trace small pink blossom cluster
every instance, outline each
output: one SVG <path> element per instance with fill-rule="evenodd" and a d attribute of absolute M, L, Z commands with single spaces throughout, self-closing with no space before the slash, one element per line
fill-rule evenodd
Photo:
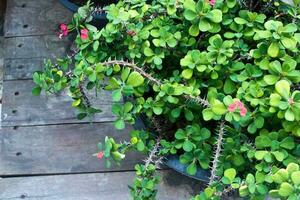
<path fill-rule="evenodd" d="M 209 0 L 210 5 L 213 6 L 215 5 L 215 0 Z"/>
<path fill-rule="evenodd" d="M 99 152 L 98 152 L 96 156 L 98 159 L 102 159 L 104 155 L 105 154 L 101 151 Z"/>
<path fill-rule="evenodd" d="M 244 105 L 240 100 L 238 100 L 234 102 L 228 106 L 228 111 L 232 113 L 233 112 L 235 112 L 238 108 L 240 112 L 240 115 L 244 117 L 244 115 L 245 117 L 247 113 L 247 109 Z"/>
<path fill-rule="evenodd" d="M 59 34 L 58 36 L 61 40 L 62 38 L 67 36 L 69 32 L 67 25 L 63 23 L 62 22 L 59 26 Z"/>
<path fill-rule="evenodd" d="M 88 39 L 88 31 L 85 27 L 84 29 L 81 29 L 80 32 L 80 37 L 83 41 L 84 40 Z"/>

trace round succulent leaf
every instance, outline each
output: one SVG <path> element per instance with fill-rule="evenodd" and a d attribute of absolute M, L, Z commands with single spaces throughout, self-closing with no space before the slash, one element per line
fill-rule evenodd
<path fill-rule="evenodd" d="M 197 171 L 197 167 L 195 162 L 193 162 L 186 168 L 188 169 L 186 169 L 188 174 L 191 175 L 195 175 Z"/>
<path fill-rule="evenodd" d="M 199 35 L 199 27 L 197 25 L 193 24 L 191 27 L 190 25 L 189 32 L 190 35 L 195 37 Z"/>
<path fill-rule="evenodd" d="M 226 169 L 224 173 L 224 176 L 230 180 L 231 183 L 234 179 L 236 175 L 237 174 L 235 169 L 233 168 L 228 168 L 230 169 Z"/>
<path fill-rule="evenodd" d="M 189 152 L 193 150 L 194 146 L 194 144 L 189 140 L 185 140 L 183 144 L 183 147 L 184 151 Z"/>
<path fill-rule="evenodd" d="M 216 23 L 220 23 L 222 20 L 222 11 L 217 9 L 213 9 L 215 10 L 212 10 L 205 15 L 205 17 L 209 19 L 213 22 Z"/>
<path fill-rule="evenodd" d="M 291 178 L 294 184 L 296 185 L 300 185 L 300 171 L 296 171 L 291 174 Z"/>
<path fill-rule="evenodd" d="M 294 189 L 292 185 L 287 182 L 283 182 L 280 186 L 279 191 L 278 189 L 278 194 L 283 197 L 287 197 L 293 193 L 293 189 Z"/>
<path fill-rule="evenodd" d="M 144 82 L 144 77 L 137 72 L 135 71 L 131 73 L 130 74 L 126 82 L 128 84 L 132 86 L 133 87 L 137 87 L 143 84 Z"/>
<path fill-rule="evenodd" d="M 290 94 L 290 83 L 288 81 L 284 80 L 279 80 L 281 81 L 278 81 L 275 85 L 276 92 L 281 96 L 285 98 L 286 99 L 288 99 Z"/>
<path fill-rule="evenodd" d="M 268 51 L 267 51 L 269 56 L 271 56 L 273 58 L 277 57 L 279 53 L 279 47 L 278 43 L 274 42 L 272 42 L 268 49 Z"/>
<path fill-rule="evenodd" d="M 292 174 L 294 172 L 299 171 L 299 165 L 295 163 L 290 163 L 289 165 L 288 163 L 287 170 L 289 174 Z"/>

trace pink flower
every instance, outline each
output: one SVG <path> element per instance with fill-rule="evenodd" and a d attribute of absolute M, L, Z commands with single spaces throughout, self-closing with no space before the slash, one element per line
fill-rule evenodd
<path fill-rule="evenodd" d="M 61 39 L 66 36 L 67 36 L 69 32 L 68 28 L 66 24 L 63 23 L 59 25 L 59 30 L 60 28 L 59 33 L 59 38 Z"/>
<path fill-rule="evenodd" d="M 233 103 L 228 106 L 228 111 L 230 112 L 234 112 L 237 107 L 236 103 Z"/>
<path fill-rule="evenodd" d="M 213 6 L 215 5 L 215 0 L 209 0 L 210 5 Z"/>
<path fill-rule="evenodd" d="M 80 32 L 81 33 L 80 36 L 82 40 L 84 40 L 88 39 L 88 30 L 86 29 L 81 29 Z"/>
<path fill-rule="evenodd" d="M 96 156 L 98 159 L 102 159 L 104 155 L 105 154 L 101 151 L 99 152 L 98 152 Z"/>
<path fill-rule="evenodd" d="M 240 114 L 242 117 L 246 116 L 247 112 L 247 108 L 244 105 L 240 100 L 238 100 L 234 102 L 228 106 L 228 111 L 232 113 L 233 112 L 235 112 L 238 108 L 240 112 Z"/>
<path fill-rule="evenodd" d="M 247 109 L 245 107 L 241 107 L 240 110 L 240 114 L 242 117 L 246 116 L 247 112 Z"/>

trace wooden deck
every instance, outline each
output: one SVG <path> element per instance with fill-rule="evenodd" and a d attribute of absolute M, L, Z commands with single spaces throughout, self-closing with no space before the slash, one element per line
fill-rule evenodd
<path fill-rule="evenodd" d="M 4 74 L 0 78 L 3 82 L 2 106 L 0 134 L 0 200 L 16 199 L 47 200 L 124 200 L 129 199 L 129 191 L 127 186 L 132 183 L 134 163 L 141 162 L 142 155 L 134 153 L 128 154 L 121 167 L 114 167 L 110 169 L 103 168 L 103 163 L 91 155 L 97 151 L 96 145 L 107 135 L 112 136 L 121 141 L 128 138 L 128 132 L 133 128 L 128 126 L 124 131 L 116 131 L 112 124 L 114 117 L 111 112 L 111 102 L 110 93 L 104 92 L 101 96 L 101 107 L 103 112 L 95 117 L 92 124 L 87 121 L 80 121 L 76 120 L 75 110 L 70 107 L 71 101 L 66 95 L 55 96 L 43 95 L 39 97 L 32 96 L 31 91 L 33 84 L 31 77 L 33 72 L 42 68 L 43 59 L 64 56 L 72 41 L 71 38 L 58 39 L 55 32 L 59 23 L 69 21 L 72 14 L 59 4 L 58 0 L 8 0 L 4 31 Z M 159 187 L 158 200 L 185 200 L 202 188 L 200 183 L 180 175 L 167 169 L 159 172 L 163 177 Z M 0 52 L 3 46 L 0 39 Z M 1 53 L 0 55 L 0 75 L 1 71 Z"/>

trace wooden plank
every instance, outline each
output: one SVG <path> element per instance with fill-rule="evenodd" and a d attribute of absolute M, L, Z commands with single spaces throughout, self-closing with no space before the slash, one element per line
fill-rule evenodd
<path fill-rule="evenodd" d="M 143 155 L 136 153 L 129 153 L 126 157 L 121 166 L 115 166 L 109 169 L 104 167 L 103 160 L 99 160 L 92 155 L 98 152 L 97 146 L 98 142 L 103 142 L 107 135 L 114 138 L 117 142 L 128 140 L 130 131 L 133 127 L 129 126 L 121 131 L 115 129 L 113 123 L 95 123 L 91 124 L 78 124 L 24 127 L 3 127 L 0 131 L 0 135 L 2 139 L 2 143 L 0 143 L 0 176 L 7 175 L 19 175 L 71 173 L 92 172 L 133 170 L 135 164 L 141 162 Z"/>
<path fill-rule="evenodd" d="M 34 8 L 38 8 L 47 6 L 52 7 L 50 6 L 60 1 L 56 0 L 46 0 L 48 1 L 42 0 L 10 0 L 7 2 L 7 6 L 8 8 L 13 7 L 23 7 L 23 8 L 27 7 Z"/>
<path fill-rule="evenodd" d="M 61 39 L 54 35 L 46 35 L 44 36 L 37 36 L 19 37 L 7 38 L 4 40 L 5 52 L 5 59 L 12 58 L 16 59 L 21 58 L 52 58 L 61 57 L 65 55 L 67 51 L 70 47 L 72 43 L 72 37 Z"/>
<path fill-rule="evenodd" d="M 111 112 L 111 96 L 110 92 L 104 91 L 99 92 L 98 97 L 92 95 L 90 99 L 93 104 L 102 109 L 102 112 L 97 114 L 92 119 L 77 120 L 76 117 L 77 110 L 71 107 L 72 100 L 65 92 L 59 95 L 49 95 L 43 94 L 40 96 L 33 96 L 31 92 L 32 88 L 36 85 L 30 80 L 21 80 L 19 81 L 5 81 L 3 84 L 3 98 L 2 121 L 2 126 L 13 126 L 38 125 L 51 124 L 74 123 L 88 122 L 92 121 L 97 122 L 113 121 L 115 118 Z"/>
<path fill-rule="evenodd" d="M 5 59 L 4 65 L 5 67 L 4 76 L 4 80 L 22 80 L 31 79 L 34 72 L 36 71 L 40 71 L 43 69 L 44 63 L 44 59 L 42 58 L 27 58 L 25 59 Z"/>
<path fill-rule="evenodd" d="M 8 5 L 6 15 L 4 33 L 5 37 L 25 36 L 36 35 L 56 35 L 60 23 L 66 23 L 70 22 L 72 17 L 73 13 L 64 7 L 57 1 L 44 1 L 34 2 L 34 6 L 31 6 L 33 1 L 29 2 L 25 1 L 22 2 L 18 0 L 19 1 L 8 1 Z"/>
<path fill-rule="evenodd" d="M 35 200 L 39 199 L 48 200 L 125 200 L 130 199 L 130 195 L 128 185 L 131 185 L 134 176 L 134 172 L 124 172 L 120 173 L 83 174 L 76 175 L 54 176 L 31 177 L 9 178 L 0 180 L 0 199 L 3 200 L 26 199 Z M 157 200 L 188 200 L 191 196 L 200 191 L 203 186 L 200 182 L 197 182 L 177 174 L 177 173 L 168 170 L 166 171 L 161 171 L 162 180 L 158 188 Z"/>

